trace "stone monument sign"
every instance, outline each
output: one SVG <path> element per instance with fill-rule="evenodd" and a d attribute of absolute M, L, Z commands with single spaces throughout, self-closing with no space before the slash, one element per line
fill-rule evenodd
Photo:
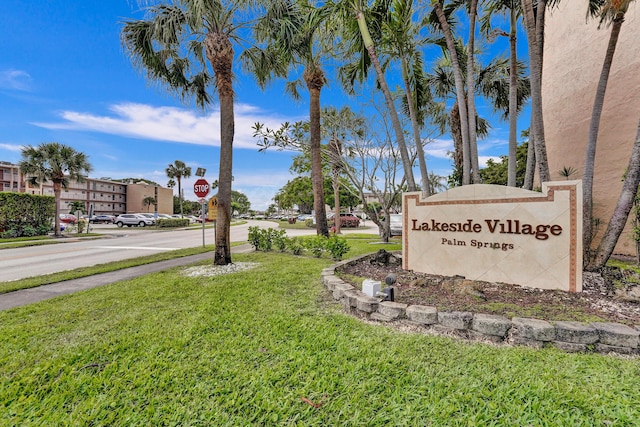
<path fill-rule="evenodd" d="M 403 193 L 403 267 L 409 270 L 447 276 L 460 275 L 468 279 L 508 283 L 544 289 L 558 289 L 575 292 L 582 291 L 582 196 L 581 181 L 544 182 L 541 193 L 512 187 L 479 184 L 463 186 L 423 199 L 420 192 Z"/>

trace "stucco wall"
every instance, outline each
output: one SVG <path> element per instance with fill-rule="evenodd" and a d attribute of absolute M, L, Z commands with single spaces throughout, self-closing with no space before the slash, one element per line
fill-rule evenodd
<path fill-rule="evenodd" d="M 145 197 L 155 197 L 155 187 L 151 185 L 139 184 L 127 184 L 127 213 L 135 213 L 148 212 L 153 213 L 155 209 L 154 205 L 147 207 L 142 204 Z M 173 214 L 173 190 L 161 187 L 157 187 L 158 214 L 159 213 Z"/>
<path fill-rule="evenodd" d="M 587 0 L 574 0 L 562 2 L 559 8 L 550 11 L 546 25 L 543 79 L 543 95 L 546 139 L 550 170 L 553 180 L 563 179 L 558 172 L 564 167 L 573 167 L 579 172 L 570 179 L 582 179 L 585 149 L 595 93 L 610 33 L 610 27 L 604 27 L 598 30 L 598 20 L 586 20 Z M 632 3 L 623 24 L 609 80 L 599 134 L 594 184 L 594 218 L 599 218 L 601 223 L 597 240 L 603 233 L 617 201 L 622 185 L 621 180 L 626 168 L 640 118 L 640 21 L 640 7 Z M 635 244 L 629 235 L 629 225 L 616 246 L 616 253 L 635 254 Z"/>

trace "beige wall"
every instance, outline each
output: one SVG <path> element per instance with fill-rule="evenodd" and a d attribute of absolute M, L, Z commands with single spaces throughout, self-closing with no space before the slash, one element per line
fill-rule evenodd
<path fill-rule="evenodd" d="M 158 213 L 173 214 L 173 190 L 161 187 L 156 187 L 152 185 L 142 184 L 127 184 L 127 204 L 126 213 L 154 212 L 154 206 L 146 207 L 142 204 L 145 197 L 156 197 L 155 188 L 157 188 L 158 209 Z"/>
<path fill-rule="evenodd" d="M 566 166 L 575 168 L 578 172 L 572 179 L 580 179 L 583 173 L 584 155 L 595 93 L 610 32 L 610 26 L 598 30 L 598 20 L 586 20 L 587 0 L 574 0 L 560 3 L 560 7 L 550 12 L 546 24 L 543 88 L 545 132 L 551 176 L 553 180 L 563 179 L 557 172 Z M 602 235 L 617 201 L 622 185 L 622 176 L 626 169 L 640 118 L 640 28 L 640 7 L 632 3 L 623 24 L 609 80 L 599 134 L 594 185 L 594 217 L 602 220 L 598 237 Z M 616 253 L 635 254 L 635 247 L 627 228 L 616 248 Z"/>

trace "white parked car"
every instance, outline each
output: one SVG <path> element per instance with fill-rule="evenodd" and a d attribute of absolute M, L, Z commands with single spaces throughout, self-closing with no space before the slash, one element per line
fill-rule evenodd
<path fill-rule="evenodd" d="M 155 224 L 155 220 L 140 214 L 121 214 L 115 219 L 115 223 L 118 227 L 122 227 L 125 225 L 129 227 L 134 226 L 138 226 L 142 227 L 154 225 Z"/>

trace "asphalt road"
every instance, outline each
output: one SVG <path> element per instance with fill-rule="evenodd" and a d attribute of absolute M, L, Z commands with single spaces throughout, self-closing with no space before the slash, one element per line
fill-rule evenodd
<path fill-rule="evenodd" d="M 114 225 L 92 225 L 92 231 L 105 235 L 103 239 L 87 240 L 67 238 L 65 243 L 0 250 L 0 281 L 10 281 L 57 272 L 148 255 L 164 251 L 201 246 L 203 242 L 203 234 L 201 229 L 163 231 L 133 227 L 118 228 Z M 278 228 L 277 223 L 266 221 L 249 221 L 245 224 L 231 227 L 231 242 L 247 241 L 249 226 L 257 226 L 264 228 Z M 204 234 L 204 244 L 214 244 L 214 228 L 207 228 Z M 315 229 L 306 230 L 287 230 L 287 234 L 291 236 L 315 234 Z M 362 232 L 362 228 L 358 230 L 343 230 L 347 232 Z M 373 229 L 367 231 L 376 233 Z"/>

